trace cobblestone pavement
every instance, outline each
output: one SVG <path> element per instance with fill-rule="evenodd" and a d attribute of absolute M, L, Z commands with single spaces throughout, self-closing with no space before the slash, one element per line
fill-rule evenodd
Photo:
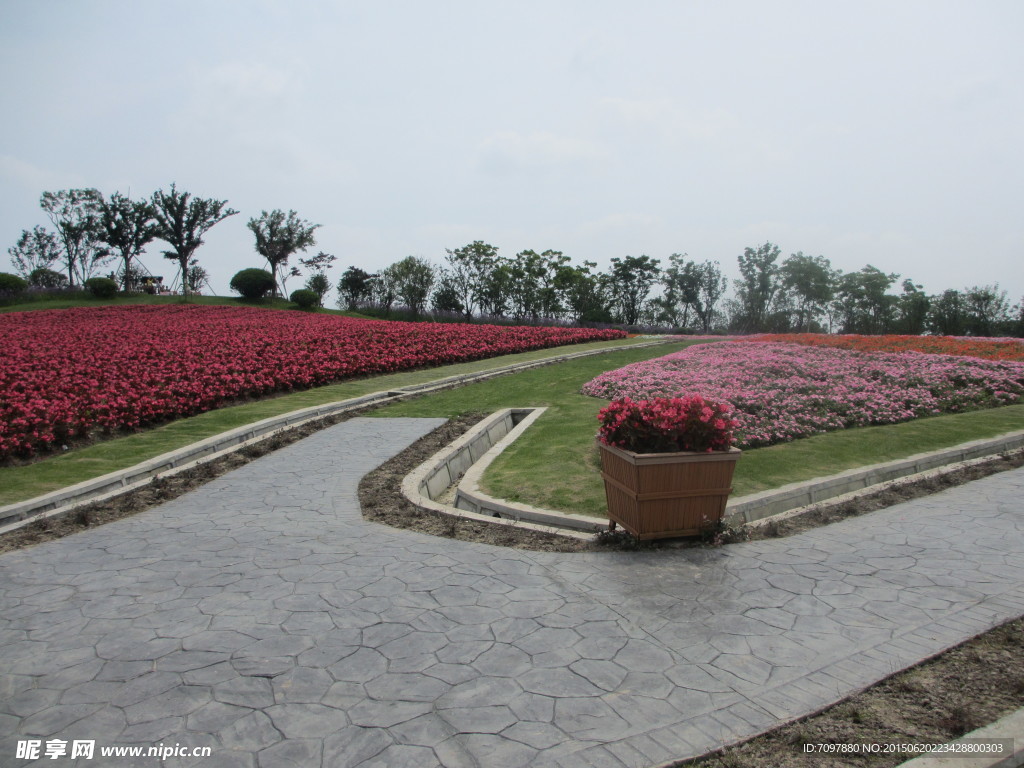
<path fill-rule="evenodd" d="M 0 765 L 29 765 L 15 758 L 18 740 L 96 740 L 97 757 L 80 765 L 345 766 L 512 768 L 516 766 L 648 766 L 704 752 L 813 710 L 1024 611 L 1024 470 L 1017 470 L 791 538 L 706 550 L 572 555 L 515 551 L 431 537 L 363 522 L 355 496 L 360 476 L 437 425 L 440 419 L 357 419 L 340 424 L 219 478 L 195 492 L 127 520 L 0 557 Z M 98 747 L 163 744 L 213 748 L 208 759 L 99 758 Z M 41 758 L 38 765 L 73 765 L 76 760 Z"/>

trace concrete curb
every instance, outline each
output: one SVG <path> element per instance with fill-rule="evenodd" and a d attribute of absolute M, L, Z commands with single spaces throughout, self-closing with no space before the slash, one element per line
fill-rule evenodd
<path fill-rule="evenodd" d="M 726 522 L 748 523 L 785 512 L 870 488 L 898 479 L 911 477 L 953 464 L 1024 448 L 1024 429 L 991 438 L 973 441 L 948 448 L 869 466 L 845 471 L 826 478 L 819 478 L 733 499 L 727 505 Z"/>
<path fill-rule="evenodd" d="M 497 446 L 506 447 L 546 409 L 510 409 L 495 412 L 413 470 L 402 481 L 402 491 L 407 499 L 421 509 L 458 519 L 464 519 L 588 540 L 591 536 L 519 517 L 501 517 L 488 510 L 458 508 L 446 503 L 443 499 L 453 484 L 457 483 L 479 461 L 490 455 L 492 460 L 500 451 L 493 451 Z M 548 513 L 552 517 L 561 517 L 560 513 Z"/>
<path fill-rule="evenodd" d="M 474 373 L 460 374 L 392 390 L 384 390 L 348 399 L 306 408 L 269 418 L 227 431 L 123 469 L 36 497 L 0 507 L 0 534 L 16 529 L 36 520 L 71 511 L 84 505 L 106 500 L 143 487 L 157 477 L 171 475 L 190 469 L 203 462 L 216 459 L 287 430 L 324 417 L 421 395 L 538 367 L 625 349 L 643 348 L 671 343 L 674 339 L 666 338 L 625 346 L 573 352 L 497 367 Z"/>
<path fill-rule="evenodd" d="M 528 412 L 513 430 L 496 443 L 477 461 L 468 468 L 457 487 L 454 506 L 459 509 L 486 515 L 496 518 L 537 523 L 591 533 L 596 533 L 607 528 L 608 523 L 588 516 L 552 511 L 517 502 L 502 500 L 492 497 L 480 489 L 480 482 L 483 474 L 492 462 L 510 445 L 538 418 L 542 415 L 546 408 L 523 409 Z"/>
<path fill-rule="evenodd" d="M 901 764 L 899 768 L 1020 768 L 1024 763 L 1024 709 L 1020 709 L 989 725 L 971 732 L 949 744 L 968 744 L 979 739 L 1010 741 L 1009 753 L 998 756 L 990 754 L 963 752 L 957 752 L 926 754 L 912 759 Z"/>

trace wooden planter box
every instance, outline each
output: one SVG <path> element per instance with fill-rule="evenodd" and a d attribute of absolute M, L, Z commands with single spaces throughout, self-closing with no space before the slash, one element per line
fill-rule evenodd
<path fill-rule="evenodd" d="M 639 454 L 599 443 L 611 531 L 618 524 L 640 539 L 699 535 L 701 530 L 715 525 L 722 519 L 729 495 L 735 466 L 742 452 L 734 447 L 727 452 Z"/>

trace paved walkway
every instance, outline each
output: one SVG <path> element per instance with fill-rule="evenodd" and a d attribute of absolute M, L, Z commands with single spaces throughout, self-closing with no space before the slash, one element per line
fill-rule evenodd
<path fill-rule="evenodd" d="M 359 418 L 330 428 L 220 478 L 193 493 L 129 519 L 0 558 L 0 765 L 21 766 L 15 743 L 26 738 L 97 741 L 97 757 L 80 765 L 154 766 L 159 758 L 99 759 L 100 746 L 153 745 L 212 746 L 212 759 L 168 759 L 163 765 L 367 767 L 649 766 L 701 753 L 815 709 L 1013 616 L 1024 614 L 1024 469 L 790 538 L 707 550 L 573 555 L 525 552 L 440 539 L 363 522 L 356 499 L 357 479 L 440 420 Z M 38 765 L 73 765 L 67 757 Z"/>

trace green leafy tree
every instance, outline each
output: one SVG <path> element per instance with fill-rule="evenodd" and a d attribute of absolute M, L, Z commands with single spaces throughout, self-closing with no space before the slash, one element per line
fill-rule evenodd
<path fill-rule="evenodd" d="M 610 323 L 612 319 L 608 310 L 609 300 L 605 287 L 599 275 L 593 271 L 597 262 L 584 261 L 582 265 L 575 266 L 565 263 L 557 266 L 553 282 L 553 286 L 558 293 L 561 302 L 567 309 L 573 322 L 601 319 Z"/>
<path fill-rule="evenodd" d="M 465 310 L 459 298 L 459 294 L 448 271 L 443 268 L 438 268 L 434 291 L 431 300 L 432 309 L 437 312 L 462 314 Z"/>
<path fill-rule="evenodd" d="M 957 336 L 964 335 L 966 326 L 966 310 L 963 296 L 959 291 L 952 289 L 947 289 L 940 295 L 933 297 L 930 302 L 927 323 L 928 329 L 933 333 L 945 336 Z"/>
<path fill-rule="evenodd" d="M 11 261 L 17 272 L 31 283 L 31 274 L 40 269 L 49 270 L 61 257 L 61 246 L 56 235 L 43 227 L 37 225 L 31 230 L 23 230 L 15 246 L 10 247 L 8 251 Z"/>
<path fill-rule="evenodd" d="M 1000 289 L 998 283 L 992 286 L 972 286 L 963 293 L 965 316 L 965 329 L 970 335 L 987 337 L 999 334 L 1006 330 L 1011 321 L 1010 306 L 1006 291 Z"/>
<path fill-rule="evenodd" d="M 354 311 L 360 306 L 370 300 L 372 293 L 372 275 L 356 266 L 350 266 L 342 274 L 337 287 L 339 295 L 339 305 L 344 306 L 350 311 Z"/>
<path fill-rule="evenodd" d="M 451 288 L 455 291 L 467 320 L 471 320 L 478 309 L 481 309 L 484 302 L 489 300 L 488 291 L 493 288 L 491 275 L 498 263 L 498 248 L 479 240 L 459 248 L 447 251 L 448 275 Z"/>
<path fill-rule="evenodd" d="M 770 316 L 777 295 L 782 285 L 780 270 L 777 260 L 781 253 L 780 247 L 769 242 L 757 248 L 747 247 L 738 259 L 741 277 L 736 286 L 736 297 L 739 315 L 737 323 L 741 330 L 748 332 L 760 332 L 768 329 Z"/>
<path fill-rule="evenodd" d="M 386 314 L 390 313 L 392 307 L 398 297 L 394 275 L 385 269 L 375 274 L 370 276 L 369 283 L 371 294 L 371 301 Z"/>
<path fill-rule="evenodd" d="M 82 285 L 108 257 L 109 253 L 99 242 L 97 234 L 97 220 L 99 203 L 103 198 L 96 189 L 80 189 L 62 190 L 54 193 L 44 192 L 39 203 L 53 225 L 62 250 L 61 258 L 68 275 L 69 285 Z"/>
<path fill-rule="evenodd" d="M 793 326 L 797 332 L 810 332 L 813 324 L 824 312 L 834 295 L 837 277 L 836 271 L 832 269 L 830 261 L 822 256 L 808 256 L 799 251 L 785 260 L 779 270 L 782 288 L 787 292 L 792 302 L 795 316 Z"/>
<path fill-rule="evenodd" d="M 688 327 L 692 317 L 696 315 L 700 300 L 700 270 L 697 264 L 689 259 L 686 254 L 673 253 L 669 257 L 669 265 L 662 273 L 663 296 L 653 301 L 658 309 L 658 319 L 675 327 L 684 328 Z"/>
<path fill-rule="evenodd" d="M 710 332 L 719 313 L 718 306 L 728 287 L 728 281 L 722 274 L 719 262 L 708 260 L 697 266 L 698 282 L 698 293 L 695 307 L 701 330 L 705 334 Z"/>
<path fill-rule="evenodd" d="M 157 230 L 153 207 L 150 201 L 134 201 L 116 191 L 107 199 L 100 197 L 97 203 L 96 230 L 99 241 L 105 244 L 119 256 L 122 262 L 120 272 L 123 282 L 122 286 L 125 291 L 134 289 L 133 278 L 137 273 L 132 263 L 157 236 Z"/>
<path fill-rule="evenodd" d="M 897 298 L 886 293 L 889 288 L 900 275 L 894 273 L 887 274 L 868 264 L 859 271 L 843 275 L 838 282 L 835 303 L 841 323 L 843 333 L 873 334 L 884 334 L 890 329 Z"/>
<path fill-rule="evenodd" d="M 323 302 L 324 298 L 331 288 L 330 280 L 324 272 L 315 272 L 308 277 L 304 285 L 304 288 L 313 292 L 317 297 L 317 306 L 323 306 Z"/>
<path fill-rule="evenodd" d="M 189 294 L 188 268 L 195 252 L 203 243 L 203 237 L 215 224 L 239 212 L 227 207 L 227 200 L 196 198 L 187 192 L 178 192 L 172 183 L 169 193 L 159 190 L 153 194 L 152 203 L 156 228 L 156 237 L 170 244 L 173 250 L 164 252 L 164 257 L 178 262 L 181 274 L 184 294 Z"/>
<path fill-rule="evenodd" d="M 389 273 L 389 281 L 393 285 L 395 294 L 400 301 L 413 312 L 414 316 L 419 316 L 425 307 L 428 298 L 436 278 L 434 267 L 425 259 L 409 256 L 389 266 L 385 271 Z"/>
<path fill-rule="evenodd" d="M 620 318 L 627 325 L 638 324 L 645 301 L 660 275 L 659 260 L 644 255 L 638 257 L 630 256 L 623 258 L 615 257 L 611 259 L 610 283 Z"/>
<path fill-rule="evenodd" d="M 199 265 L 194 258 L 190 263 L 187 273 L 187 285 L 190 293 L 200 293 L 203 287 L 208 283 L 209 277 L 208 271 Z"/>
<path fill-rule="evenodd" d="M 279 271 L 286 266 L 290 256 L 315 244 L 315 230 L 321 226 L 299 218 L 293 209 L 286 214 L 280 210 L 274 210 L 270 212 L 262 211 L 260 217 L 248 220 L 247 226 L 254 234 L 256 251 L 268 261 L 271 273 L 275 275 L 274 297 L 278 294 L 276 281 Z M 282 274 L 282 291 L 285 278 Z"/>
<path fill-rule="evenodd" d="M 899 297 L 896 308 L 897 312 L 896 329 L 900 334 L 919 335 L 925 331 L 931 302 L 930 298 L 923 290 L 923 286 L 915 283 L 910 279 L 905 279 L 902 284 L 903 292 Z"/>
<path fill-rule="evenodd" d="M 479 297 L 479 307 L 482 314 L 492 317 L 504 317 L 508 312 L 513 280 L 510 264 L 505 258 L 499 258 L 491 264 L 491 268 L 486 275 Z"/>
<path fill-rule="evenodd" d="M 318 306 L 323 306 L 323 301 L 331 286 L 330 281 L 326 274 L 326 270 L 332 268 L 333 262 L 338 260 L 334 255 L 319 251 L 315 256 L 308 258 L 300 258 L 298 262 L 311 273 L 304 286 L 318 295 Z"/>

